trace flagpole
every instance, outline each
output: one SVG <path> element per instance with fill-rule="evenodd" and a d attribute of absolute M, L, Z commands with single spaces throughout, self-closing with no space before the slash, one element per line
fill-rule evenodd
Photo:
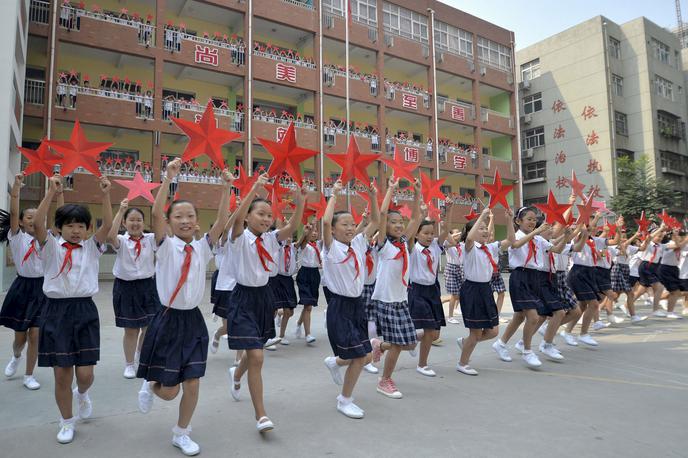
<path fill-rule="evenodd" d="M 350 16 L 350 9 L 351 5 L 350 0 L 347 0 L 347 3 L 345 11 L 345 22 L 346 26 L 345 37 L 345 55 L 346 77 L 345 85 L 346 107 L 346 137 L 347 147 L 350 140 L 350 83 L 349 78 L 350 74 L 349 65 L 349 29 L 351 17 Z M 350 186 L 350 181 L 346 185 L 347 210 L 351 211 Z"/>

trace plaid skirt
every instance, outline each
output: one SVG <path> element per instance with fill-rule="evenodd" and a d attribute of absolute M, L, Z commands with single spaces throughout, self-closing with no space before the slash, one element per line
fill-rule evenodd
<path fill-rule="evenodd" d="M 376 301 L 377 318 L 378 328 L 378 334 L 383 337 L 383 340 L 392 344 L 402 345 L 411 345 L 415 344 L 417 340 L 415 327 L 410 314 L 407 301 L 389 303 L 380 301 Z"/>
<path fill-rule="evenodd" d="M 490 281 L 490 286 L 493 293 L 501 293 L 506 292 L 506 287 L 502 276 L 500 272 L 495 272 L 492 277 Z"/>
<path fill-rule="evenodd" d="M 570 288 L 567 282 L 567 271 L 556 271 L 556 286 L 557 294 L 567 310 L 575 309 L 577 305 L 577 300 L 573 292 Z"/>
<path fill-rule="evenodd" d="M 362 294 L 361 299 L 364 305 L 366 318 L 368 322 L 377 322 L 377 316 L 376 301 L 372 300 L 371 298 L 375 287 L 375 283 L 369 285 L 364 285 Z"/>
<path fill-rule="evenodd" d="M 444 274 L 445 280 L 445 286 L 448 294 L 458 296 L 460 292 L 461 286 L 465 279 L 464 269 L 462 264 L 453 264 L 447 263 Z"/>
<path fill-rule="evenodd" d="M 629 265 L 625 264 L 621 264 L 615 263 L 611 269 L 611 278 L 612 290 L 616 292 L 626 292 L 631 290 L 632 286 L 630 283 L 630 272 Z"/>

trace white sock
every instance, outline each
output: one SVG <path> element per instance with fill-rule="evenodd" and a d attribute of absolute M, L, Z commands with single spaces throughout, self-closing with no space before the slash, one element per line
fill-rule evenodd
<path fill-rule="evenodd" d="M 341 394 L 337 396 L 337 400 L 342 404 L 347 405 L 353 402 L 353 397 L 345 397 Z"/>
<path fill-rule="evenodd" d="M 499 338 L 498 338 L 497 341 L 499 345 L 503 347 L 507 345 L 501 340 L 503 339 Z"/>
<path fill-rule="evenodd" d="M 68 419 L 62 418 L 62 422 L 65 424 L 75 424 L 76 422 L 76 417 L 72 416 L 74 417 L 72 417 Z"/>
<path fill-rule="evenodd" d="M 84 398 L 88 397 L 88 390 L 84 393 L 79 392 L 78 388 L 75 389 L 75 390 L 77 398 L 80 400 L 83 400 Z"/>
<path fill-rule="evenodd" d="M 191 428 L 190 426 L 186 428 L 182 428 L 177 425 L 175 425 L 172 430 L 173 434 L 177 436 L 187 435 L 191 432 Z"/>

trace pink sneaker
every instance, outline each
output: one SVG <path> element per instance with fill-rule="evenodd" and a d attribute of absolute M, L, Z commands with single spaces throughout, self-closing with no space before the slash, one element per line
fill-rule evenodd
<path fill-rule="evenodd" d="M 401 399 L 403 396 L 401 392 L 397 388 L 394 382 L 391 378 L 380 378 L 377 387 L 377 392 L 378 392 L 388 397 L 395 399 Z"/>
<path fill-rule="evenodd" d="M 381 348 L 381 341 L 376 338 L 372 338 L 371 341 L 372 350 L 373 358 L 373 362 L 378 362 L 382 359 L 381 358 L 383 352 Z"/>

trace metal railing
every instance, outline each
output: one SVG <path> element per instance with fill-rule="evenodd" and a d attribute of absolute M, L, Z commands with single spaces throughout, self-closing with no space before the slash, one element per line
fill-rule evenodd
<path fill-rule="evenodd" d="M 490 109 L 481 106 L 481 118 L 482 122 L 488 122 L 490 116 L 493 116 L 508 120 L 510 129 L 514 127 L 513 118 L 512 116 Z"/>
<path fill-rule="evenodd" d="M 45 81 L 26 78 L 25 83 L 24 102 L 28 104 L 40 105 L 44 105 L 45 100 Z"/>
<path fill-rule="evenodd" d="M 313 69 L 315 69 L 317 66 L 313 63 L 302 60 L 294 59 L 274 54 L 260 51 L 253 50 L 253 55 L 259 56 L 278 61 L 292 64 Z"/>
<path fill-rule="evenodd" d="M 312 0 L 281 0 L 284 2 L 293 5 L 301 7 L 307 9 L 312 10 L 314 9 Z"/>
<path fill-rule="evenodd" d="M 29 21 L 38 23 L 43 24 L 49 24 L 50 18 L 50 2 L 39 0 L 30 0 L 29 17 Z"/>
<path fill-rule="evenodd" d="M 82 16 L 92 19 L 128 27 L 137 30 L 139 44 L 147 46 L 155 46 L 155 32 L 156 26 L 132 19 L 126 19 L 107 13 L 86 10 L 69 6 L 63 5 L 60 10 L 59 23 L 61 27 L 76 31 L 80 30 Z"/>
<path fill-rule="evenodd" d="M 284 119 L 277 117 L 267 116 L 263 115 L 259 115 L 253 114 L 253 121 L 260 121 L 275 124 L 281 125 L 288 126 L 293 122 L 295 127 L 299 128 L 310 129 L 316 130 L 316 127 L 314 123 L 309 123 L 301 121 L 297 121 L 288 119 Z"/>
<path fill-rule="evenodd" d="M 437 103 L 439 112 L 445 112 L 447 109 L 446 104 L 453 105 L 464 108 L 466 110 L 468 119 L 475 119 L 475 106 L 471 103 L 466 102 L 447 98 L 446 97 L 438 96 L 437 99 Z"/>
<path fill-rule="evenodd" d="M 135 105 L 135 114 L 137 118 L 147 120 L 154 120 L 154 99 L 153 97 L 116 91 L 108 88 L 97 88 L 78 86 L 76 88 L 76 94 L 105 98 L 113 100 L 119 100 L 127 102 L 133 102 Z M 58 92 L 56 107 L 66 109 L 77 109 L 77 98 L 71 93 L 74 86 L 65 85 L 65 93 L 61 96 Z"/>

